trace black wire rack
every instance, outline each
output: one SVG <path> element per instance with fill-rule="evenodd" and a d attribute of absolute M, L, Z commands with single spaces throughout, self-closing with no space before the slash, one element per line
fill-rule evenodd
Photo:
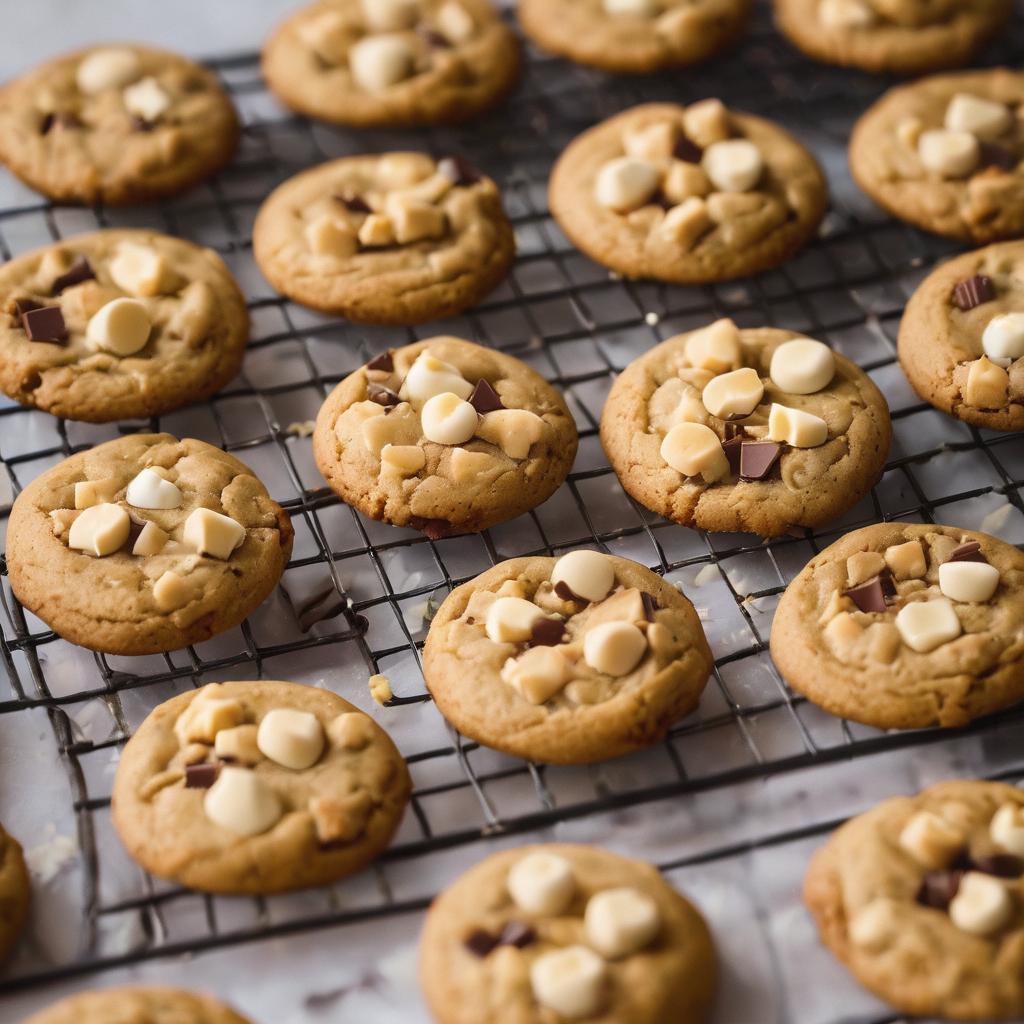
<path fill-rule="evenodd" d="M 69 783 L 81 860 L 83 929 L 78 949 L 55 962 L 19 961 L 0 983 L 6 992 L 148 959 L 421 909 L 424 898 L 405 899 L 388 884 L 388 868 L 491 837 L 532 833 L 568 819 L 949 738 L 938 729 L 886 734 L 829 717 L 788 690 L 766 654 L 772 614 L 781 591 L 812 555 L 848 529 L 880 520 L 902 519 L 983 525 L 1024 542 L 1024 455 L 1018 438 L 979 431 L 939 414 L 914 397 L 895 362 L 895 335 L 902 307 L 920 278 L 954 247 L 887 219 L 855 190 L 847 174 L 844 148 L 853 120 L 888 84 L 874 77 L 813 66 L 773 34 L 765 10 L 739 48 L 698 70 L 640 80 L 614 79 L 530 52 L 520 91 L 498 111 L 468 127 L 360 134 L 288 116 L 268 97 L 254 53 L 209 62 L 238 103 L 246 127 L 237 161 L 215 181 L 175 201 L 131 211 L 56 207 L 36 199 L 0 209 L 0 257 L 92 228 L 148 224 L 210 246 L 224 255 L 249 295 L 254 328 L 242 376 L 211 401 L 155 420 L 99 427 L 62 421 L 8 403 L 0 404 L 0 531 L 6 531 L 10 495 L 63 457 L 119 434 L 158 428 L 216 443 L 250 463 L 292 517 L 297 536 L 294 557 L 276 594 L 241 627 L 203 645 L 159 657 L 128 659 L 89 654 L 60 640 L 13 598 L 0 560 L 0 717 L 46 715 Z M 394 845 L 375 868 L 368 898 L 346 899 L 346 882 L 289 904 L 290 896 L 247 901 L 200 896 L 147 877 L 119 852 L 109 823 L 110 763 L 147 711 L 177 691 L 218 679 L 262 677 L 319 682 L 372 709 L 406 753 L 415 784 L 410 813 Z M 655 749 L 605 766 L 577 770 L 529 764 L 478 747 L 447 729 L 425 691 L 417 661 L 430 616 L 449 589 L 508 556 L 557 553 L 584 543 L 637 559 L 682 585 L 701 612 L 718 661 L 700 708 Z M 868 371 L 890 400 L 896 436 L 892 457 L 872 495 L 831 527 L 763 543 L 750 535 L 699 533 L 662 521 L 628 499 L 608 465 L 596 436 L 601 407 L 616 371 L 663 338 L 724 315 L 744 326 L 781 325 L 829 342 Z M 782 268 L 745 282 L 685 288 L 622 280 L 577 254 L 548 215 L 545 184 L 552 161 L 573 136 L 603 117 L 645 100 L 691 101 L 709 95 L 785 123 L 823 159 L 834 199 L 818 241 Z M 323 397 L 343 376 L 383 349 L 443 332 L 509 350 L 563 389 L 580 426 L 580 455 L 568 481 L 543 508 L 480 536 L 435 541 L 365 519 L 338 502 L 315 470 L 306 431 Z M 271 292 L 254 267 L 249 232 L 258 206 L 273 185 L 306 166 L 340 155 L 401 148 L 468 155 L 500 183 L 517 235 L 520 254 L 510 278 L 482 305 L 458 318 L 414 331 L 367 329 L 313 315 Z M 834 823 L 822 822 L 666 861 L 673 868 L 823 833 Z M 391 677 L 396 696 L 383 713 L 369 702 L 365 680 L 375 671 Z M 1005 37 L 990 62 L 1021 52 L 1024 36 L 1019 27 Z M 1024 717 L 1018 708 L 959 732 L 983 733 Z M 132 938 L 111 943 L 110 932 L 126 921 Z"/>

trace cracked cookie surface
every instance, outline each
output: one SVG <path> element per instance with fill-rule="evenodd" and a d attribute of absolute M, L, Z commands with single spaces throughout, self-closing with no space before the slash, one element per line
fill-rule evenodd
<path fill-rule="evenodd" d="M 27 919 L 30 901 L 30 885 L 28 873 L 21 845 L 0 826 L 0 964 L 10 955 L 24 928 Z"/>
<path fill-rule="evenodd" d="M 60 1001 L 27 1019 L 23 1024 L 233 1024 L 251 1024 L 248 1020 L 214 998 L 174 988 L 154 986 L 116 988 L 75 994 Z"/>

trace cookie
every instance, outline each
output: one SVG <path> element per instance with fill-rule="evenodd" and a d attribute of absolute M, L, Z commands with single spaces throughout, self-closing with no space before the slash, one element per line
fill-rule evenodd
<path fill-rule="evenodd" d="M 316 463 L 333 490 L 347 503 L 373 519 L 422 530 L 432 538 L 481 531 L 529 511 L 549 498 L 565 480 L 577 451 L 577 430 L 561 394 L 517 358 L 452 337 L 435 337 L 383 353 L 344 379 L 327 398 L 319 413 L 313 438 Z"/>
<path fill-rule="evenodd" d="M 516 85 L 520 71 L 520 47 L 514 35 L 503 23 L 489 0 L 330 0 L 299 9 L 278 28 L 265 45 L 262 57 L 263 73 L 272 92 L 286 105 L 301 114 L 335 123 L 363 127 L 436 124 L 468 120 L 494 106 Z"/>
<path fill-rule="evenodd" d="M 965 65 L 1006 23 L 1012 14 L 1013 0 L 827 0 L 774 0 L 775 21 L 781 31 L 807 56 L 825 63 L 858 68 L 871 72 L 910 75 Z"/>
<path fill-rule="evenodd" d="M 1024 241 L 997 244 L 961 255 L 941 265 L 920 284 L 905 309 L 899 330 L 898 347 L 900 362 L 915 392 L 935 407 L 977 427 L 1007 431 L 1024 431 Z"/>
<path fill-rule="evenodd" d="M 654 866 L 585 845 L 545 844 L 517 848 L 492 855 L 462 875 L 433 902 L 427 916 L 420 942 L 420 979 L 429 1005 L 439 1024 L 532 1024 L 583 1019 L 608 1024 L 699 1024 L 706 1019 L 717 984 L 717 962 L 710 932 L 699 911 L 664 880 Z"/>
<path fill-rule="evenodd" d="M 841 826 L 811 861 L 803 892 L 823 942 L 863 985 L 897 1009 L 915 1017 L 972 1020 L 1017 1019 L 1024 1015 L 1024 977 L 1016 967 L 1024 937 L 1024 920 L 1020 899 L 1024 869 L 1024 791 L 1001 783 L 965 780 L 939 783 L 914 796 L 890 799 Z"/>
<path fill-rule="evenodd" d="M 951 527 L 894 522 L 874 525 L 849 533 L 817 555 L 789 585 L 776 609 L 771 636 L 771 654 L 786 682 L 828 712 L 882 729 L 962 726 L 982 715 L 1002 709 L 1024 697 L 1024 552 L 991 536 Z"/>
<path fill-rule="evenodd" d="M 854 179 L 871 198 L 893 216 L 935 234 L 978 244 L 1024 235 L 1024 73 L 1003 68 L 932 76 L 888 91 L 858 120 L 850 139 L 849 160 Z"/>
<path fill-rule="evenodd" d="M 123 751 L 114 781 L 112 810 L 114 824 L 130 855 L 150 873 L 205 892 L 263 894 L 329 884 L 362 869 L 388 845 L 408 802 L 411 782 L 404 762 L 388 735 L 369 717 L 332 692 L 286 681 L 214 683 L 179 695 L 160 705 L 147 717 Z"/>
<path fill-rule="evenodd" d="M 607 456 L 625 490 L 646 508 L 678 523 L 711 531 L 746 531 L 772 538 L 795 528 L 821 526 L 856 505 L 880 477 L 892 441 L 887 402 L 864 371 L 823 344 L 790 331 L 772 328 L 739 328 L 729 319 L 669 339 L 628 365 L 613 385 L 601 417 L 600 436 Z"/>
<path fill-rule="evenodd" d="M 445 599 L 432 621 L 424 650 L 423 676 L 441 713 L 463 734 L 487 746 L 533 761 L 570 764 L 598 762 L 646 747 L 662 739 L 674 723 L 696 708 L 714 663 L 694 606 L 678 589 L 641 564 L 595 551 L 576 550 L 560 558 L 526 557 L 504 561 L 456 589 Z"/>
<path fill-rule="evenodd" d="M 250 327 L 245 298 L 219 255 L 189 242 L 147 230 L 108 230 L 79 236 L 28 253 L 0 266 L 0 390 L 17 401 L 63 417 L 97 423 L 155 416 L 214 394 L 238 373 Z"/>
<path fill-rule="evenodd" d="M 21 603 L 65 639 L 95 651 L 120 655 L 138 655 L 169 651 L 198 643 L 239 624 L 274 589 L 290 557 L 294 533 L 287 516 L 248 467 L 229 454 L 198 440 L 178 440 L 168 434 L 137 434 L 117 439 L 70 457 L 39 476 L 20 493 L 11 510 L 6 541 L 7 568 L 12 589 Z"/>
<path fill-rule="evenodd" d="M 576 62 L 614 73 L 646 73 L 698 63 L 716 54 L 735 39 L 745 28 L 751 9 L 751 0 L 578 0 L 519 0 L 518 16 L 524 30 L 539 47 Z"/>
<path fill-rule="evenodd" d="M 241 132 L 234 107 L 213 73 L 176 54 L 133 44 L 89 48 L 52 59 L 0 90 L 0 161 L 28 185 L 56 201 L 116 205 L 149 202 L 181 192 L 213 175 L 231 160 Z"/>
<path fill-rule="evenodd" d="M 0 826 L 0 964 L 10 955 L 27 921 L 30 899 L 30 886 L 29 877 L 22 849 L 18 842 Z"/>
<path fill-rule="evenodd" d="M 638 106 L 604 121 L 575 139 L 557 161 L 549 183 L 550 210 L 566 235 L 583 253 L 621 276 L 687 284 L 722 281 L 751 275 L 783 263 L 813 238 L 828 204 L 827 184 L 818 163 L 804 147 L 780 127 L 760 118 L 728 110 L 713 98 L 686 107 L 661 103 Z"/>
<path fill-rule="evenodd" d="M 78 993 L 64 999 L 26 1020 L 23 1024 L 129 1024 L 251 1024 L 248 1020 L 213 998 L 173 988 L 152 986 L 116 988 Z"/>
<path fill-rule="evenodd" d="M 253 240 L 255 258 L 266 278 L 282 293 L 304 305 L 360 323 L 395 325 L 412 325 L 456 315 L 480 301 L 505 277 L 515 258 L 515 238 L 496 185 L 460 156 L 436 160 L 420 153 L 391 153 L 380 156 L 343 157 L 299 174 L 279 186 L 263 204 L 255 221 Z"/>

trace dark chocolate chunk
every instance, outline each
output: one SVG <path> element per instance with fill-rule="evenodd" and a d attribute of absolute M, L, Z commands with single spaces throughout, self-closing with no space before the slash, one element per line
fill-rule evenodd
<path fill-rule="evenodd" d="M 393 350 L 390 349 L 376 356 L 367 363 L 365 368 L 368 370 L 378 370 L 390 373 L 394 371 L 393 354 Z"/>
<path fill-rule="evenodd" d="M 130 522 L 129 525 L 129 534 L 127 539 L 122 548 L 131 554 L 135 544 L 145 527 L 146 523 L 135 518 L 135 516 L 129 513 Z"/>
<path fill-rule="evenodd" d="M 44 306 L 25 312 L 21 318 L 23 326 L 30 340 L 35 341 L 61 342 L 67 339 L 67 328 L 60 308 L 53 306 Z"/>
<path fill-rule="evenodd" d="M 465 947 L 472 953 L 481 959 L 486 957 L 496 948 L 499 940 L 489 932 L 483 929 L 475 929 L 464 940 Z"/>
<path fill-rule="evenodd" d="M 498 945 L 510 945 L 521 949 L 535 942 L 537 937 L 534 929 L 526 923 L 515 921 L 510 921 L 503 928 L 498 939 Z"/>
<path fill-rule="evenodd" d="M 742 441 L 740 448 L 740 461 L 739 476 L 745 480 L 756 481 L 765 479 L 779 460 L 783 449 L 783 445 L 770 441 Z"/>
<path fill-rule="evenodd" d="M 439 173 L 447 177 L 457 186 L 467 186 L 479 182 L 483 176 L 477 168 L 464 157 L 457 155 L 453 155 L 440 160 L 437 168 Z"/>
<path fill-rule="evenodd" d="M 997 877 L 1011 879 L 1021 877 L 1024 873 L 1024 861 L 1013 855 L 1009 854 L 995 853 L 973 859 L 972 864 L 974 870 Z"/>
<path fill-rule="evenodd" d="M 585 599 L 580 597 L 574 593 L 564 581 L 559 581 L 553 587 L 555 594 L 564 601 L 585 604 L 590 603 Z"/>
<path fill-rule="evenodd" d="M 982 167 L 995 167 L 1004 171 L 1011 171 L 1015 169 L 1019 161 L 1015 152 L 1007 147 L 991 143 L 982 143 L 980 147 L 980 162 Z"/>
<path fill-rule="evenodd" d="M 880 574 L 849 589 L 843 591 L 843 596 L 850 598 L 860 611 L 868 613 L 886 611 L 889 600 L 896 595 L 891 573 Z"/>
<path fill-rule="evenodd" d="M 553 619 L 544 617 L 536 620 L 532 627 L 529 647 L 544 646 L 557 646 L 561 641 L 565 632 L 564 622 L 559 619 Z"/>
<path fill-rule="evenodd" d="M 57 295 L 65 289 L 88 280 L 95 279 L 95 273 L 87 258 L 83 256 L 78 256 L 65 273 L 56 278 L 53 284 L 53 294 Z"/>
<path fill-rule="evenodd" d="M 205 762 L 186 766 L 185 771 L 185 788 L 199 788 L 203 789 L 210 788 L 218 778 L 221 764 Z"/>
<path fill-rule="evenodd" d="M 673 156 L 679 160 L 690 163 L 700 163 L 703 153 L 703 149 L 692 140 L 684 135 L 679 138 L 675 144 L 673 150 Z"/>
<path fill-rule="evenodd" d="M 469 398 L 469 402 L 480 415 L 504 409 L 504 405 L 494 388 L 485 379 L 480 379 Z"/>
<path fill-rule="evenodd" d="M 746 428 L 742 425 L 736 422 L 726 421 L 724 424 L 724 433 L 726 441 L 736 438 L 742 438 L 746 436 Z"/>
<path fill-rule="evenodd" d="M 745 443 L 741 435 L 734 435 L 723 442 L 722 446 L 728 460 L 730 466 L 730 470 L 733 475 L 740 475 L 742 445 Z"/>
<path fill-rule="evenodd" d="M 133 132 L 142 133 L 151 132 L 155 126 L 155 122 L 150 121 L 134 114 L 130 119 L 131 128 Z"/>
<path fill-rule="evenodd" d="M 451 49 L 452 45 L 448 39 L 439 32 L 429 28 L 419 28 L 418 33 L 423 40 L 431 47 L 437 49 Z"/>
<path fill-rule="evenodd" d="M 953 300 L 956 306 L 963 311 L 967 311 L 977 306 L 991 301 L 996 297 L 993 280 L 985 275 L 975 275 L 959 282 L 955 287 L 953 293 Z"/>
<path fill-rule="evenodd" d="M 373 210 L 366 201 L 360 196 L 354 192 L 348 190 L 334 195 L 335 200 L 344 205 L 350 212 L 370 214 Z"/>
<path fill-rule="evenodd" d="M 981 550 L 981 546 L 979 542 L 972 541 L 961 544 L 952 551 L 947 561 L 965 561 L 988 562 Z"/>
<path fill-rule="evenodd" d="M 917 894 L 917 902 L 932 909 L 946 910 L 957 894 L 964 872 L 957 870 L 940 871 L 929 871 L 924 878 Z"/>
<path fill-rule="evenodd" d="M 20 318 L 30 311 L 42 308 L 42 304 L 27 298 L 14 300 L 12 309 L 14 316 Z"/>
<path fill-rule="evenodd" d="M 399 395 L 390 389 L 374 382 L 368 383 L 368 400 L 384 407 L 392 407 L 398 405 L 401 401 Z"/>
<path fill-rule="evenodd" d="M 654 614 L 660 607 L 656 599 L 649 593 L 645 591 L 641 591 L 641 600 L 644 611 L 645 619 L 649 622 L 654 622 Z"/>

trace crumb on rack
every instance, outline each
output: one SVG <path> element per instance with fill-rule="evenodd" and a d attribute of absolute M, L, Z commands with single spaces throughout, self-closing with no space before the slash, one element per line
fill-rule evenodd
<path fill-rule="evenodd" d="M 286 428 L 285 433 L 291 435 L 301 438 L 308 438 L 314 433 L 315 427 L 315 421 L 310 420 L 300 421 L 290 423 Z"/>
<path fill-rule="evenodd" d="M 384 706 L 393 698 L 393 694 L 389 680 L 385 675 L 379 674 L 375 674 L 369 678 L 369 691 L 374 700 L 379 704 Z"/>

